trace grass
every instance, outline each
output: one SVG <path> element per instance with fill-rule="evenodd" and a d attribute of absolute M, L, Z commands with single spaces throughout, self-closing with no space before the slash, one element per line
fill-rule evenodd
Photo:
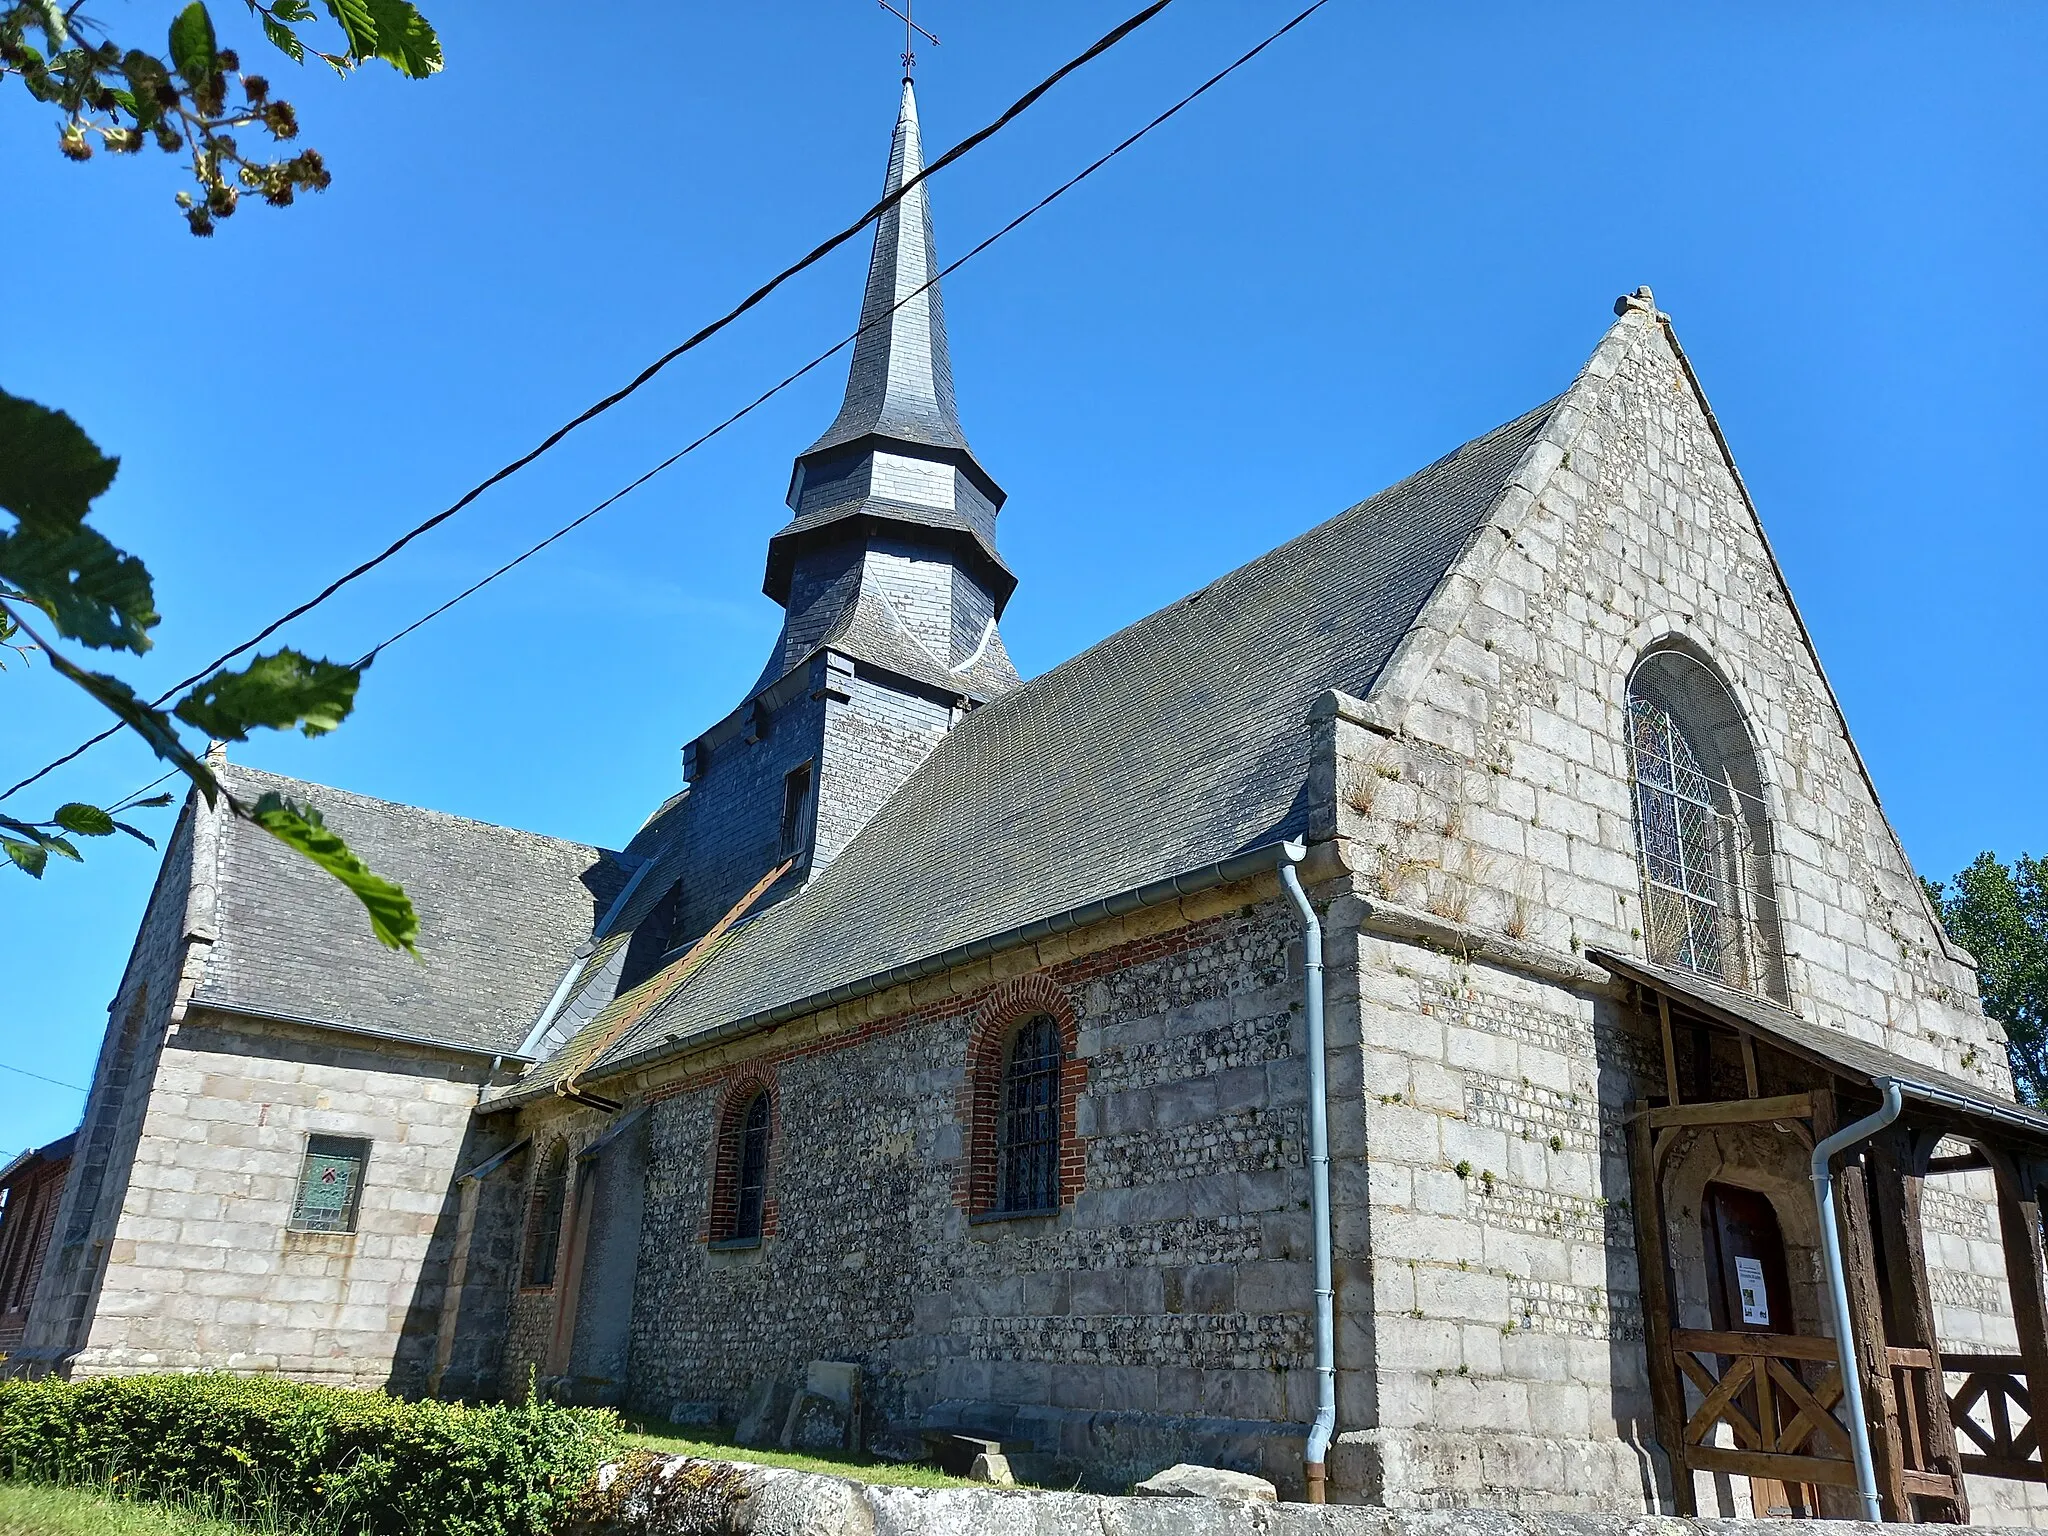
<path fill-rule="evenodd" d="M 928 1464 L 902 1464 L 846 1453 L 807 1454 L 735 1446 L 730 1439 L 704 1427 L 680 1427 L 654 1420 L 628 1420 L 628 1443 L 637 1448 L 657 1453 L 753 1464 L 849 1478 L 867 1484 L 929 1488 L 957 1488 L 986 1486 L 949 1475 Z M 0 1526 L 0 1536 L 14 1536 L 4 1526 Z"/>
<path fill-rule="evenodd" d="M 121 1500 L 92 1489 L 25 1483 L 0 1482 L 0 1536 L 248 1536 L 262 1528 L 212 1518 L 195 1505 L 178 1506 Z"/>

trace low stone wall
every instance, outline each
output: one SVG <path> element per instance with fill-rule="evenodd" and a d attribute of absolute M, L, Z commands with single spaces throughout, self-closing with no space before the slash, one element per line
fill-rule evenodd
<path fill-rule="evenodd" d="M 868 1486 L 844 1479 L 741 1464 L 664 1456 L 636 1466 L 606 1469 L 601 1509 L 579 1536 L 1741 1536 L 1784 1531 L 1785 1523 L 1587 1514 L 1515 1514 L 1492 1510 L 1397 1511 L 1370 1507 L 1230 1502 L 1198 1498 L 1143 1498 L 995 1489 L 926 1489 Z M 1848 1522 L 1803 1522 L 1801 1536 L 1882 1536 L 1883 1526 Z"/>

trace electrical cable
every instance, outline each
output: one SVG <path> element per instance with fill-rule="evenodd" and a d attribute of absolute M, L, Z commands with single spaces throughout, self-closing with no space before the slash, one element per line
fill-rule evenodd
<path fill-rule="evenodd" d="M 11 1072 L 72 1091 L 82 1093 L 89 1093 L 86 1088 L 1 1062 L 0 1069 Z"/>
<path fill-rule="evenodd" d="M 893 315 L 1089 177 L 1322 8 L 1330 0 L 1317 0 L 1287 23 L 1031 206 L 943 268 L 884 312 L 802 366 L 682 448 L 565 525 L 372 648 L 357 665 L 366 666 L 386 649 L 562 538 L 733 425 L 858 340 L 866 331 L 886 323 Z"/>
<path fill-rule="evenodd" d="M 1038 83 L 989 124 L 958 143 L 851 224 L 778 273 L 727 312 L 648 365 L 624 387 L 603 398 L 545 437 L 538 445 L 479 482 L 448 507 L 413 527 L 379 553 L 332 581 L 326 587 L 153 700 L 158 707 L 183 690 L 199 682 L 392 557 L 416 539 L 451 518 L 489 489 L 538 459 L 576 429 L 620 403 L 680 357 L 719 333 L 787 282 L 877 221 L 915 188 L 993 136 L 1037 102 L 1056 84 L 1112 47 L 1163 11 L 1173 0 L 1155 0 Z M 124 726 L 118 723 L 0 793 L 1 802 L 120 731 Z"/>
<path fill-rule="evenodd" d="M 1322 9 L 1330 0 L 1317 0 L 1102 155 L 945 267 L 885 312 L 820 354 L 704 433 L 574 519 L 370 649 L 356 665 L 366 666 L 385 650 L 572 532 L 785 390 L 858 339 L 866 330 L 886 322 L 893 314 L 1097 172 Z M 532 459 L 599 409 L 594 408 L 529 455 L 479 487 L 462 501 L 407 534 L 379 556 L 338 580 L 323 593 L 269 625 L 249 642 L 226 654 L 202 672 L 176 685 L 155 702 L 159 704 L 182 688 L 203 678 L 224 662 L 250 648 L 360 574 L 396 553 L 405 543 L 452 515 L 484 488 Z M 1169 0 L 1163 0 L 1128 21 L 1022 99 L 1004 117 L 948 152 L 877 208 L 879 213 L 918 183 L 984 139 L 1056 81 L 1156 14 Z M 118 723 L 1 793 L 1 801 L 122 730 Z M 658 362 L 605 405 L 616 402 L 700 338 L 694 338 Z M 724 324 L 772 290 L 773 283 L 698 337 Z M 832 245 L 842 243 L 869 221 L 865 220 L 833 240 Z M 790 275 L 813 258 L 783 274 Z"/>

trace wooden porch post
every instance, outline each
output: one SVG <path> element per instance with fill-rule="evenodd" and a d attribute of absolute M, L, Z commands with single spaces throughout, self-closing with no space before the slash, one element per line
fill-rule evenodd
<path fill-rule="evenodd" d="M 2019 1167 L 2000 1151 L 1982 1148 L 1997 1177 L 2000 1227 L 2020 1356 L 2023 1360 L 2029 1395 L 2037 1403 L 2048 1390 L 2048 1290 L 2044 1290 L 2044 1259 L 2039 1194 L 2033 1169 Z"/>
<path fill-rule="evenodd" d="M 1884 1313 L 1879 1290 L 1870 1210 L 1862 1167 L 1852 1162 L 1838 1174 L 1846 1283 L 1855 1327 L 1858 1368 L 1861 1376 L 1866 1425 L 1885 1520 L 1909 1523 L 1913 1515 L 1905 1484 L 1905 1468 L 1897 1404 L 1892 1383 Z"/>
<path fill-rule="evenodd" d="M 1922 1511 L 1945 1523 L 1968 1524 L 1969 1508 L 1945 1386 L 1925 1251 L 1922 1211 L 1923 1159 L 1914 1152 L 1908 1132 L 1893 1131 L 1870 1144 L 1867 1163 L 1883 1267 L 1889 1329 L 1897 1345 L 1926 1351 L 1931 1368 L 1903 1374 L 1908 1399 L 1899 1403 L 1903 1423 L 1917 1427 L 1921 1468 L 1950 1476 L 1956 1493 L 1948 1499 L 1922 1493 Z"/>
<path fill-rule="evenodd" d="M 1687 1464 L 1684 1437 L 1686 1418 L 1684 1397 L 1672 1348 L 1672 1290 L 1663 1218 L 1659 1171 L 1647 1100 L 1637 1100 L 1630 1125 L 1632 1189 L 1647 1364 L 1655 1433 L 1669 1460 L 1675 1512 L 1684 1517 L 1697 1516 L 1694 1480 Z"/>

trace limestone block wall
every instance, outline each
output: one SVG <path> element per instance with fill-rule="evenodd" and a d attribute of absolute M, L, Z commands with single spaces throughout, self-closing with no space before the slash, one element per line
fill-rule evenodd
<path fill-rule="evenodd" d="M 405 1045 L 241 1018 L 195 1008 L 166 1045 L 150 1091 L 101 1286 L 74 1369 L 79 1375 L 196 1368 L 271 1371 L 342 1384 L 420 1391 L 430 1367 L 453 1222 L 453 1182 L 486 1063 Z M 354 1233 L 296 1232 L 288 1221 L 309 1133 L 367 1138 L 371 1145 Z"/>
<path fill-rule="evenodd" d="M 1503 505 L 1436 596 L 1369 699 L 1369 720 L 1390 735 L 1355 745 L 1365 810 L 1338 801 L 1339 830 L 1376 862 L 1384 899 L 1441 909 L 1563 952 L 1594 945 L 1642 953 L 1627 724 L 1627 682 L 1637 660 L 1657 642 L 1683 642 L 1712 662 L 1743 711 L 1758 757 L 1776 850 L 1773 870 L 1794 1008 L 1806 1016 L 2009 1095 L 2001 1032 L 1978 1008 L 1973 970 L 1941 934 L 1881 808 L 1715 425 L 1666 326 L 1638 307 L 1614 326 L 1530 453 Z"/>
<path fill-rule="evenodd" d="M 1337 894 L 1330 910 L 1342 962 L 1332 981 L 1332 1142 L 1339 1291 L 1339 1437 L 1331 1457 L 1332 1496 L 1409 1508 L 1469 1506 L 1598 1510 L 1658 1508 L 1622 1116 L 1652 1047 L 1633 1020 L 1594 989 L 1464 958 L 1458 951 L 1358 931 L 1359 896 Z"/>
<path fill-rule="evenodd" d="M 189 945 L 211 939 L 214 820 L 189 800 L 175 827 L 110 1014 L 49 1248 L 15 1364 L 35 1371 L 57 1368 L 83 1341 L 125 1196 L 129 1166 L 140 1135 L 162 1040 L 180 1000 Z"/>
<path fill-rule="evenodd" d="M 1359 1130 L 1340 1252 L 1370 1254 L 1347 1325 L 1347 1389 L 1343 1471 L 1368 1497 L 1394 1503 L 1516 1502 L 1561 1507 L 1654 1507 L 1659 1466 L 1651 1445 L 1619 1112 L 1631 1096 L 1655 1090 L 1657 1055 L 1580 959 L 1590 946 L 1644 954 L 1627 721 L 1628 677 L 1647 649 L 1678 642 L 1712 662 L 1742 709 L 1758 757 L 1774 848 L 1769 870 L 1795 1012 L 2008 1094 L 2002 1038 L 1976 1004 L 1974 971 L 1940 932 L 1877 801 L 1736 475 L 1670 332 L 1645 305 L 1622 317 L 1533 448 L 1503 506 L 1437 594 L 1366 701 L 1326 700 L 1312 792 L 1318 833 L 1336 838 L 1353 873 L 1351 913 L 1378 912 L 1356 953 Z M 2003 1277 L 1984 1191 L 1950 1180 L 1928 1246 L 1945 1334 L 1999 1337 Z M 1987 1514 L 2016 1509 L 2020 1485 L 1986 1485 Z M 1523 957 L 1519 966 L 1456 957 L 1482 950 Z"/>

